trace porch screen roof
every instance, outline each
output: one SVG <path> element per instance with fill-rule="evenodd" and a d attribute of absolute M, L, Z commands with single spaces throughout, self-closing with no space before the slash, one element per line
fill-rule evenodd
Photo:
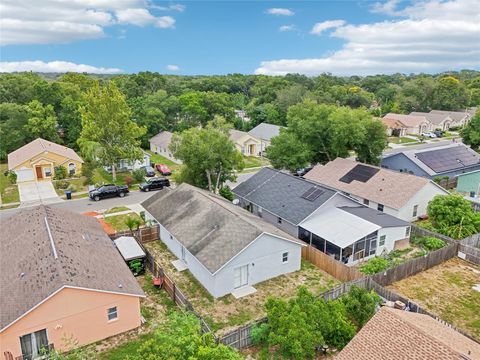
<path fill-rule="evenodd" d="M 299 226 L 320 237 L 342 248 L 344 248 L 352 244 L 358 240 L 380 229 L 381 227 L 340 209 L 341 208 L 331 208 L 308 219 L 300 224 Z"/>
<path fill-rule="evenodd" d="M 121 254 L 123 258 L 127 261 L 142 258 L 146 256 L 145 253 L 137 242 L 133 237 L 122 236 L 113 241 Z"/>

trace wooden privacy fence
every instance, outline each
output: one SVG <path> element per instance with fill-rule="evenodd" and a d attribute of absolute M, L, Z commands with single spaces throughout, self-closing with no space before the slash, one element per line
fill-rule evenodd
<path fill-rule="evenodd" d="M 229 333 L 222 336 L 217 340 L 221 343 L 238 349 L 242 349 L 248 347 L 252 344 L 252 329 L 255 327 L 268 322 L 268 320 L 265 316 L 264 318 L 249 323 L 243 326 L 237 328 Z"/>
<path fill-rule="evenodd" d="M 458 243 L 451 243 L 438 250 L 430 252 L 425 255 L 408 261 L 393 268 L 388 269 L 384 272 L 379 273 L 372 276 L 373 280 L 382 285 L 382 286 L 386 286 L 428 269 L 456 256 L 458 251 Z"/>
<path fill-rule="evenodd" d="M 133 230 L 133 235 L 136 239 L 142 243 L 147 243 L 159 239 L 160 235 L 160 229 L 158 223 L 157 225 L 140 227 L 138 230 Z M 118 238 L 122 236 L 132 236 L 132 231 L 128 230 L 116 232 L 114 234 L 110 234 L 109 237 L 113 240 Z"/>
<path fill-rule="evenodd" d="M 308 246 L 302 247 L 302 257 L 334 277 L 342 281 L 349 281 L 358 279 L 364 276 L 359 271 L 352 267 L 347 266 L 341 262 L 334 259 L 321 251 L 310 245 L 306 245 Z"/>

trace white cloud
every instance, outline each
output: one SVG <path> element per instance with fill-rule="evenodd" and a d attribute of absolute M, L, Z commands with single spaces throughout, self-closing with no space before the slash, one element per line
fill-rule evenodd
<path fill-rule="evenodd" d="M 306 59 L 286 59 L 263 61 L 254 73 L 261 74 L 283 75 L 287 73 L 300 73 L 312 75 L 328 72 L 341 75 L 390 73 L 401 72 L 434 72 L 466 68 L 478 68 L 480 56 L 480 11 L 472 10 L 479 7 L 477 0 L 457 0 L 443 1 L 431 0 L 416 3 L 402 9 L 397 9 L 396 4 L 385 6 L 382 11 L 395 14 L 393 19 L 371 24 L 345 25 L 335 29 L 329 36 L 344 40 L 343 48 L 333 53 L 322 57 Z M 379 11 L 379 5 L 375 5 L 373 11 Z"/>
<path fill-rule="evenodd" d="M 267 9 L 266 12 L 268 14 L 282 16 L 292 16 L 295 14 L 292 10 L 285 8 L 269 8 L 271 9 Z"/>
<path fill-rule="evenodd" d="M 151 6 L 152 8 L 164 11 L 176 11 L 181 12 L 185 11 L 186 7 L 185 5 L 181 4 L 170 4 L 172 5 L 165 6 L 153 5 Z"/>
<path fill-rule="evenodd" d="M 292 25 L 283 25 L 279 27 L 279 31 L 282 32 L 294 31 L 295 29 L 295 25 L 291 24 Z"/>
<path fill-rule="evenodd" d="M 21 72 L 25 71 L 42 72 L 52 72 L 56 73 L 71 72 L 103 74 L 113 74 L 122 72 L 122 70 L 117 68 L 111 68 L 97 67 L 89 65 L 71 63 L 73 62 L 57 61 L 46 62 L 40 61 L 21 61 L 17 62 L 0 62 L 0 72 Z"/>
<path fill-rule="evenodd" d="M 177 65 L 168 65 L 166 66 L 167 70 L 172 71 L 179 71 L 180 69 L 181 68 Z"/>
<path fill-rule="evenodd" d="M 2 16 L 0 20 L 0 26 L 2 33 L 0 40 L 0 45 L 19 44 L 36 44 L 65 43 L 85 39 L 92 39 L 104 37 L 106 27 L 118 24 L 141 26 L 153 26 L 161 28 L 169 28 L 174 27 L 175 19 L 169 16 L 155 16 L 151 11 L 152 7 L 148 0 L 70 0 L 66 1 L 52 0 L 35 1 L 29 0 L 2 0 L 0 4 L 0 12 Z M 179 11 L 180 7 L 172 4 L 170 7 Z"/>
<path fill-rule="evenodd" d="M 313 27 L 310 34 L 319 35 L 326 30 L 340 27 L 346 24 L 347 23 L 343 20 L 332 20 L 328 21 L 325 21 L 320 23 L 316 23 Z"/>

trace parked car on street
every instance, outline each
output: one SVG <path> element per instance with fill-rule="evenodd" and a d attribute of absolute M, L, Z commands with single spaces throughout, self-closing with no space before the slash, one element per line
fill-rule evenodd
<path fill-rule="evenodd" d="M 310 167 L 307 167 L 299 169 L 292 174 L 295 176 L 303 177 L 301 176 L 303 176 L 311 170 L 312 170 L 313 167 L 309 166 Z"/>
<path fill-rule="evenodd" d="M 146 176 L 149 177 L 153 177 L 157 174 L 155 174 L 155 170 L 150 166 L 144 166 L 140 168 L 143 169 L 144 169 L 146 173 Z"/>
<path fill-rule="evenodd" d="M 437 137 L 435 133 L 433 132 L 426 132 L 422 133 L 422 136 L 430 138 L 435 138 Z"/>
<path fill-rule="evenodd" d="M 151 190 L 160 190 L 164 188 L 165 187 L 169 187 L 170 183 L 168 179 L 163 177 L 155 177 L 149 179 L 145 182 L 140 184 L 139 187 L 141 191 L 143 191 L 147 192 Z"/>
<path fill-rule="evenodd" d="M 117 197 L 115 196 L 124 197 L 129 191 L 128 186 L 125 185 L 119 186 L 112 184 L 107 184 L 89 191 L 89 198 L 95 201 L 98 201 L 104 198 Z"/>
<path fill-rule="evenodd" d="M 166 176 L 171 175 L 172 172 L 171 171 L 165 164 L 156 164 L 156 168 L 162 175 Z"/>

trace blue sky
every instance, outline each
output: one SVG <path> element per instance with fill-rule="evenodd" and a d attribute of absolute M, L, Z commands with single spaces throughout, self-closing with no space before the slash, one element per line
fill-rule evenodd
<path fill-rule="evenodd" d="M 64 2 L 57 0 L 32 1 L 28 0 L 3 0 L 0 6 L 2 15 L 1 56 L 0 71 L 34 70 L 39 71 L 82 71 L 110 73 L 148 71 L 182 74 L 199 74 L 254 73 L 280 75 L 290 72 L 297 72 L 312 75 L 327 72 L 342 75 L 405 72 L 433 72 L 466 68 L 479 68 L 480 48 L 480 4 L 473 0 L 433 0 L 410 2 L 393 0 L 376 2 L 358 1 L 197 1 L 169 2 L 138 0 L 72 0 Z"/>

